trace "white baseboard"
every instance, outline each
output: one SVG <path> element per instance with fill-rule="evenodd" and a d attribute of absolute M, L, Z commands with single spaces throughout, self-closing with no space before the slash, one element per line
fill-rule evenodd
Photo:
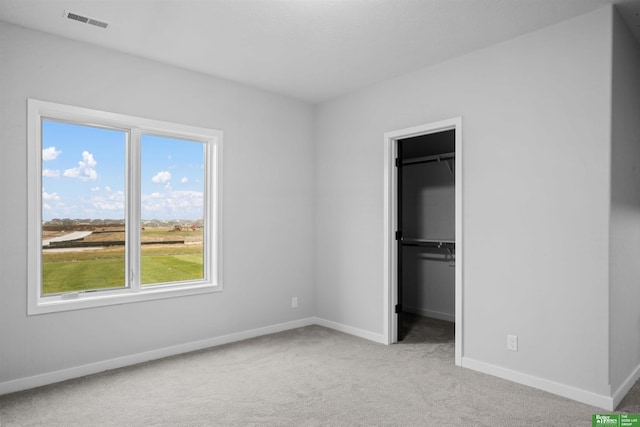
<path fill-rule="evenodd" d="M 483 362 L 464 357 L 462 359 L 462 367 L 468 368 L 517 383 L 529 386 L 583 403 L 601 408 L 608 411 L 613 411 L 615 407 L 613 398 L 563 384 L 547 380 Z"/>
<path fill-rule="evenodd" d="M 433 318 L 447 321 L 451 322 L 455 322 L 455 315 L 432 310 L 423 309 L 415 307 L 404 306 L 402 311 L 425 317 Z"/>
<path fill-rule="evenodd" d="M 623 383 L 613 394 L 613 407 L 616 408 L 620 403 L 629 391 L 640 378 L 640 364 L 635 369 L 627 378 Z"/>
<path fill-rule="evenodd" d="M 0 383 L 0 395 L 24 390 L 88 375 L 189 352 L 270 334 L 312 325 L 318 325 L 382 344 L 386 344 L 386 339 L 380 334 L 316 317 L 311 317 L 226 335 L 121 357 L 47 373 Z M 507 369 L 468 358 L 462 357 L 462 366 L 477 371 L 529 386 L 610 411 L 612 412 L 640 377 L 640 364 L 611 397 L 606 396 Z"/>
<path fill-rule="evenodd" d="M 314 318 L 305 318 L 297 320 L 268 326 L 212 338 L 187 343 L 102 361 L 56 371 L 0 383 L 0 395 L 24 390 L 97 373 L 171 356 L 261 336 L 312 325 L 314 324 Z"/>
<path fill-rule="evenodd" d="M 322 318 L 314 317 L 314 323 L 320 326 L 339 331 L 351 335 L 366 339 L 377 343 L 386 344 L 386 338 L 382 334 L 378 334 L 365 330 L 354 327 L 331 321 Z"/>

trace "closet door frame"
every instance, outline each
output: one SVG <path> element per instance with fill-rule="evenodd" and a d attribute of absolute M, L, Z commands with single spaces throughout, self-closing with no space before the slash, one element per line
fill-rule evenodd
<path fill-rule="evenodd" d="M 398 317 L 394 310 L 398 303 L 397 284 L 398 273 L 396 231 L 398 230 L 398 169 L 395 164 L 398 153 L 398 140 L 455 129 L 455 242 L 456 246 L 455 265 L 455 365 L 462 366 L 464 324 L 463 319 L 463 254 L 464 250 L 463 241 L 462 214 L 463 210 L 462 195 L 463 152 L 462 147 L 462 116 L 404 129 L 384 133 L 384 192 L 383 243 L 384 247 L 383 278 L 383 335 L 388 345 L 398 342 L 397 331 L 397 325 Z"/>

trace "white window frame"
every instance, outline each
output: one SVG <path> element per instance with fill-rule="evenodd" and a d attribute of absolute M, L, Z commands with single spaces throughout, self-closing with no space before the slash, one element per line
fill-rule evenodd
<path fill-rule="evenodd" d="M 32 315 L 128 303 L 222 291 L 222 196 L 222 149 L 223 135 L 222 131 L 161 121 L 32 99 L 28 99 L 28 246 L 28 315 Z M 125 288 L 93 291 L 81 291 L 52 295 L 42 295 L 42 119 L 112 128 L 128 132 L 126 167 L 128 176 L 126 186 L 127 244 L 126 257 L 126 271 Z M 204 143 L 204 194 L 204 242 L 203 279 L 147 285 L 142 286 L 135 273 L 139 272 L 140 255 L 140 228 L 131 224 L 140 224 L 140 138 L 143 133 L 179 139 L 191 140 Z"/>

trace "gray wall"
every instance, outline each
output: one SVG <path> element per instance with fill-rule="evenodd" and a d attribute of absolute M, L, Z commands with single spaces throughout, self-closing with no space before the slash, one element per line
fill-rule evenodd
<path fill-rule="evenodd" d="M 317 250 L 316 288 L 318 317 L 379 334 L 383 331 L 383 133 L 459 116 L 463 116 L 462 153 L 463 175 L 463 211 L 464 255 L 463 358 L 603 395 L 609 395 L 608 363 L 609 314 L 607 310 L 609 270 L 610 139 L 612 8 L 605 8 L 443 63 L 384 82 L 320 105 L 317 111 Z M 519 352 L 506 350 L 506 334 L 519 335 Z"/>
<path fill-rule="evenodd" d="M 12 380 L 206 339 L 309 317 L 314 315 L 314 191 L 313 106 L 178 68 L 6 24 L 0 22 L 0 144 L 1 154 L 0 191 L 0 234 L 2 238 L 0 264 L 0 382 Z M 27 245 L 26 99 L 31 98 L 222 130 L 224 134 L 223 219 L 223 274 L 224 292 L 36 316 L 26 316 Z M 299 309 L 291 309 L 291 296 L 299 297 Z"/>
<path fill-rule="evenodd" d="M 610 300 L 611 322 L 610 326 L 611 366 L 611 382 L 614 393 L 633 371 L 640 368 L 640 165 L 640 47 L 616 11 L 614 15 L 612 133 L 611 225 L 610 250 L 611 257 L 610 278 Z"/>

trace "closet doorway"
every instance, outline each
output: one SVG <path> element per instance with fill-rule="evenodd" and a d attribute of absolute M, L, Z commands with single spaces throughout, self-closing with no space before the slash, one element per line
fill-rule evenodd
<path fill-rule="evenodd" d="M 385 299 L 385 333 L 389 344 L 404 340 L 411 333 L 417 334 L 425 322 L 446 328 L 451 322 L 455 322 L 455 363 L 461 366 L 462 350 L 462 184 L 461 117 L 421 126 L 385 133 Z"/>

